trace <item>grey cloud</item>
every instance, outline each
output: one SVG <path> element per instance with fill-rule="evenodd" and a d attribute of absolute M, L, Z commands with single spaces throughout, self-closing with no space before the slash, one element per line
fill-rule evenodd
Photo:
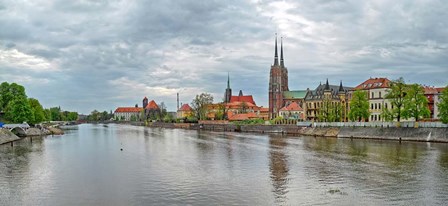
<path fill-rule="evenodd" d="M 183 102 L 190 102 L 193 97 L 190 93 L 198 89 L 219 95 L 214 100 L 220 100 L 226 84 L 227 71 L 231 76 L 231 85 L 235 92 L 241 89 L 247 94 L 253 94 L 258 105 L 267 105 L 267 89 L 269 70 L 273 60 L 273 39 L 276 32 L 285 37 L 285 61 L 289 71 L 290 89 L 314 88 L 328 77 L 334 84 L 341 80 L 349 86 L 355 86 L 371 76 L 385 76 L 393 79 L 403 75 L 407 81 L 443 86 L 447 84 L 448 65 L 447 61 L 448 5 L 440 1 L 395 1 L 387 2 L 350 0 L 338 1 L 319 0 L 285 1 L 199 1 L 69 1 L 61 0 L 26 3 L 11 0 L 0 3 L 0 50 L 15 49 L 22 53 L 44 59 L 58 67 L 58 72 L 28 71 L 27 75 L 43 82 L 38 84 L 28 79 L 22 82 L 32 96 L 41 99 L 45 106 L 60 105 L 64 108 L 77 110 L 86 113 L 94 109 L 109 110 L 121 105 L 132 105 L 141 101 L 142 96 L 155 97 L 159 102 L 163 100 L 172 111 L 175 107 L 175 97 L 167 95 L 179 89 Z M 23 70 L 9 66 L 2 66 L 0 60 L 0 72 L 18 76 Z M 164 88 L 168 93 L 160 91 L 151 92 L 147 88 Z M 130 84 L 140 84 L 135 86 L 119 85 L 123 78 Z M 1 77 L 0 81 L 12 81 Z M 145 91 L 130 91 L 137 89 Z"/>

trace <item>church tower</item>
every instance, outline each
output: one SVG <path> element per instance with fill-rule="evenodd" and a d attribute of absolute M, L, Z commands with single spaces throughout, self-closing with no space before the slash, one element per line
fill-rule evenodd
<path fill-rule="evenodd" d="M 225 91 L 224 99 L 224 103 L 229 103 L 232 95 L 232 91 L 230 87 L 230 78 L 228 73 L 227 87 Z"/>
<path fill-rule="evenodd" d="M 281 44 L 280 65 L 278 59 L 277 38 L 276 34 L 275 41 L 275 48 L 274 63 L 271 67 L 270 71 L 269 86 L 269 119 L 277 118 L 279 110 L 284 106 L 283 91 L 289 91 L 288 82 L 288 73 L 287 69 L 284 64 L 283 52 L 283 48 L 282 37 L 281 40 Z"/>

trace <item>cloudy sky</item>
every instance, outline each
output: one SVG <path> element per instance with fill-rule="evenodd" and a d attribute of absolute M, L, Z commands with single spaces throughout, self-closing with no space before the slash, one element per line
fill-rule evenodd
<path fill-rule="evenodd" d="M 387 77 L 392 80 L 401 76 L 408 82 L 439 86 L 448 85 L 448 4 L 443 0 L 360 0 L 244 1 L 208 1 L 186 0 L 181 1 L 83 0 L 78 1 L 66 0 L 0 0 L 0 81 L 16 82 L 25 86 L 29 96 L 38 98 L 45 107 L 60 106 L 64 109 L 88 113 L 94 109 L 109 111 L 121 106 L 141 105 L 141 100 L 144 96 L 166 104 L 169 110 L 176 110 L 176 92 L 180 93 L 181 102 L 190 102 L 195 94 L 206 92 L 213 94 L 216 101 L 222 99 L 226 84 L 227 72 L 231 77 L 231 86 L 235 94 L 241 89 L 246 94 L 253 94 L 257 104 L 266 106 L 269 70 L 273 60 L 275 32 L 284 37 L 285 63 L 289 71 L 290 89 L 314 88 L 327 78 L 336 85 L 341 79 L 346 86 L 355 86 L 370 77 Z"/>

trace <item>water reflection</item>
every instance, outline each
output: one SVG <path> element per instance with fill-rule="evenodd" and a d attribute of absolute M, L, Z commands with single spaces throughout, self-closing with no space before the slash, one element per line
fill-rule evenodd
<path fill-rule="evenodd" d="M 410 205 L 444 205 L 448 200 L 448 144 L 431 144 L 387 141 L 355 140 L 331 138 L 293 137 L 274 135 L 149 128 L 121 125 L 99 125 L 82 125 L 66 131 L 66 135 L 33 139 L 17 142 L 13 148 L 8 145 L 0 146 L 0 205 L 146 205 L 150 204 L 167 205 L 324 205 Z"/>
<path fill-rule="evenodd" d="M 269 157 L 270 161 L 269 164 L 271 175 L 270 175 L 273 187 L 273 191 L 275 196 L 276 202 L 287 202 L 288 184 L 288 177 L 289 171 L 286 152 L 287 140 L 286 136 L 276 135 L 271 135 L 269 138 L 269 142 L 270 148 Z"/>

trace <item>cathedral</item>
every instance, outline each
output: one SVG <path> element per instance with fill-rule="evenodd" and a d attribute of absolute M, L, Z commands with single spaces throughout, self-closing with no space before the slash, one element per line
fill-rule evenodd
<path fill-rule="evenodd" d="M 290 91 L 288 84 L 288 71 L 284 64 L 283 49 L 283 42 L 281 37 L 280 54 L 280 62 L 278 56 L 277 39 L 276 35 L 275 42 L 275 48 L 274 63 L 275 64 L 271 65 L 269 82 L 269 118 L 271 119 L 276 118 L 279 114 L 280 109 L 294 102 L 296 102 L 301 107 L 306 95 L 306 90 L 298 90 Z"/>

